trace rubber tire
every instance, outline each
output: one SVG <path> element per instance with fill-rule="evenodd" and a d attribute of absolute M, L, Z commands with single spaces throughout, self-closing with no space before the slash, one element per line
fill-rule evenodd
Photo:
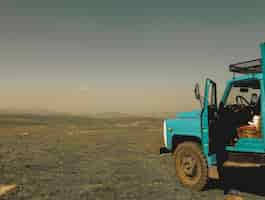
<path fill-rule="evenodd" d="M 179 181 L 182 185 L 191 189 L 195 191 L 199 191 L 203 190 L 206 186 L 208 181 L 208 169 L 207 162 L 200 147 L 198 143 L 194 142 L 184 142 L 180 144 L 179 144 L 175 150 L 174 153 L 176 171 L 176 175 Z M 198 179 L 194 182 L 196 183 L 191 183 L 188 179 L 183 173 L 180 167 L 181 153 L 184 152 L 194 155 L 193 156 L 196 160 L 198 166 L 199 163 L 199 166 L 200 176 L 195 179 Z"/>

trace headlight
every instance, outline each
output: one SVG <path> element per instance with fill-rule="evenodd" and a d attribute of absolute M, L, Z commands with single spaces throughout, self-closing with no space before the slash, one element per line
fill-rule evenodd
<path fill-rule="evenodd" d="M 163 123 L 163 136 L 165 148 L 167 145 L 167 131 L 166 120 L 164 120 Z"/>

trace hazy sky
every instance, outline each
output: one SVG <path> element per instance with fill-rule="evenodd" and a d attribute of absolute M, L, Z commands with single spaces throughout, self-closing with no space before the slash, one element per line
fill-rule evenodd
<path fill-rule="evenodd" d="M 224 0 L 220 1 L 208 0 L 197 1 L 159 0 L 60 0 L 1 0 L 0 11 L 0 78 L 1 100 L 0 109 L 16 109 L 37 110 L 42 109 L 78 113 L 103 112 L 128 112 L 145 113 L 189 110 L 200 106 L 193 98 L 193 88 L 196 81 L 200 82 L 207 77 L 215 79 L 221 91 L 224 86 L 225 80 L 231 77 L 226 67 L 230 63 L 260 57 L 258 45 L 265 40 L 265 0 Z"/>

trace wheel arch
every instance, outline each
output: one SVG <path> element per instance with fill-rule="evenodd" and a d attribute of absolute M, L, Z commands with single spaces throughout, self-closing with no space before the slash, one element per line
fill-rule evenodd
<path fill-rule="evenodd" d="M 190 136 L 178 135 L 174 135 L 172 138 L 172 152 L 174 152 L 178 145 L 184 142 L 193 142 L 199 144 L 200 148 L 201 146 L 201 138 L 194 136 Z"/>

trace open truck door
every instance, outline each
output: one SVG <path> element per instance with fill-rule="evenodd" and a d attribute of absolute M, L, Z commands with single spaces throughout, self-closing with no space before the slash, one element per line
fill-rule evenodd
<path fill-rule="evenodd" d="M 201 121 L 202 131 L 202 138 L 203 150 L 205 155 L 209 156 L 214 153 L 211 146 L 212 142 L 211 142 L 213 138 L 212 137 L 214 131 L 213 128 L 217 118 L 217 90 L 216 83 L 210 79 L 206 79 L 203 106 Z"/>
<path fill-rule="evenodd" d="M 265 74 L 265 43 L 263 43 L 260 45 L 261 51 L 261 61 L 262 67 L 261 67 L 262 69 L 263 83 L 262 87 L 263 85 L 263 91 L 261 97 L 262 98 L 261 105 L 261 113 L 262 117 L 261 121 L 263 140 L 264 146 L 263 144 L 264 150 L 265 153 L 265 135 L 264 137 L 265 133 L 265 94 L 264 96 L 265 90 L 265 80 L 264 82 Z"/>

